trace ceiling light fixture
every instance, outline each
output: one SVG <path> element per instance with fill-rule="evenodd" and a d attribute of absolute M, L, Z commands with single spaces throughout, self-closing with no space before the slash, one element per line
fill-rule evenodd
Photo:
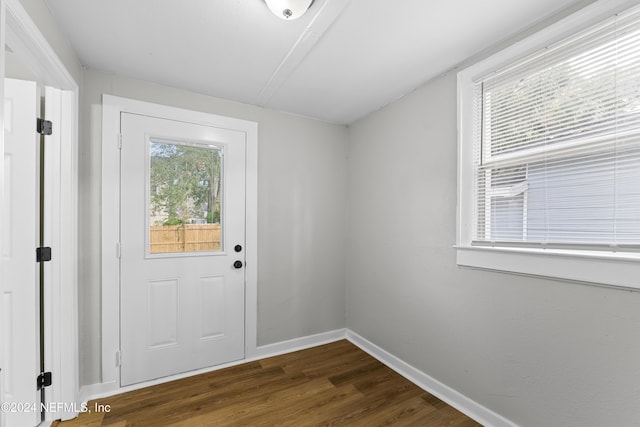
<path fill-rule="evenodd" d="M 310 7 L 313 4 L 314 0 L 265 0 L 266 4 L 273 13 L 280 18 L 286 20 L 291 20 L 296 19 L 303 15 Z"/>

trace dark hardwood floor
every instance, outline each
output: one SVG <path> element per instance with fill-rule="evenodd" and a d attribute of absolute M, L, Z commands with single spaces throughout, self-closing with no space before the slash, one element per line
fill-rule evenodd
<path fill-rule="evenodd" d="M 346 340 L 333 343 L 166 383 L 90 402 L 88 409 L 109 405 L 110 411 L 88 412 L 73 420 L 53 423 L 56 427 L 99 426 L 121 427 L 132 426 L 348 426 L 444 426 L 470 427 L 481 425 L 408 381 Z"/>

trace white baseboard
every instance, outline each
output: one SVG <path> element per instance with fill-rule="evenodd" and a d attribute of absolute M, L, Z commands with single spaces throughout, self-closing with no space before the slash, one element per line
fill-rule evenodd
<path fill-rule="evenodd" d="M 258 347 L 255 353 L 243 359 L 236 361 L 198 370 L 191 371 L 133 385 L 124 387 L 119 387 L 116 381 L 103 383 L 99 383 L 83 386 L 80 391 L 80 401 L 85 404 L 89 401 L 135 390 L 150 386 L 180 379 L 199 374 L 206 373 L 270 357 L 293 352 L 337 341 L 346 338 L 346 329 L 342 329 L 289 340 L 281 342 Z"/>
<path fill-rule="evenodd" d="M 355 345 L 370 355 L 418 386 L 487 427 L 517 427 L 517 425 L 412 366 L 352 331 L 345 328 L 327 332 L 257 347 L 255 354 L 238 361 L 196 371 L 189 372 L 126 387 L 118 388 L 116 382 L 100 383 L 84 386 L 80 390 L 81 402 L 85 403 L 91 400 L 97 399 L 191 376 L 283 354 L 289 353 L 333 342 L 346 338 Z"/>
<path fill-rule="evenodd" d="M 80 403 L 86 403 L 89 401 L 119 393 L 120 392 L 115 381 L 111 381 L 113 382 L 98 383 L 82 386 L 80 389 Z"/>
<path fill-rule="evenodd" d="M 317 334 L 285 341 L 257 347 L 254 358 L 265 358 L 287 353 L 293 352 L 345 339 L 347 335 L 347 329 L 340 329 L 332 331 Z"/>
<path fill-rule="evenodd" d="M 517 425 L 487 408 L 412 366 L 367 340 L 351 330 L 347 330 L 347 339 L 351 342 L 413 383 L 485 426 L 498 427 L 517 427 Z"/>

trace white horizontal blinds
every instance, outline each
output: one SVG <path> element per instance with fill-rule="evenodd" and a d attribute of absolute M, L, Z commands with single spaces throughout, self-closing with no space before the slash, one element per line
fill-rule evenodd
<path fill-rule="evenodd" d="M 504 244 L 515 243 L 524 244 L 609 246 L 640 245 L 640 8 L 636 7 L 587 30 L 523 59 L 476 82 L 476 211 L 474 240 L 478 243 Z"/>

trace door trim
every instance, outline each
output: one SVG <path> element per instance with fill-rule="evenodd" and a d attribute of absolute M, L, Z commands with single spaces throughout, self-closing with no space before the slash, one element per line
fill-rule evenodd
<path fill-rule="evenodd" d="M 258 179 L 257 175 L 258 155 L 258 124 L 255 122 L 109 95 L 104 94 L 102 102 L 102 226 L 101 232 L 102 264 L 102 383 L 105 389 L 121 389 L 118 361 L 120 349 L 120 277 L 118 239 L 120 227 L 120 168 L 119 151 L 120 115 L 124 112 L 211 126 L 222 127 L 244 132 L 246 136 L 246 204 L 245 227 L 246 232 L 245 299 L 245 360 L 257 353 L 257 223 Z"/>
<path fill-rule="evenodd" d="M 79 404 L 79 377 L 77 318 L 77 206 L 78 98 L 79 86 L 22 5 L 19 0 L 0 0 L 0 54 L 0 98 L 4 100 L 5 43 L 19 56 L 42 83 L 62 90 L 60 104 L 62 109 L 58 140 L 52 147 L 52 156 L 59 161 L 59 173 L 54 175 L 51 184 L 56 190 L 50 194 L 51 212 L 51 221 L 59 227 L 51 241 L 51 246 L 56 248 L 57 267 L 51 275 L 49 292 L 58 298 L 45 300 L 45 339 L 49 346 L 45 353 L 50 357 L 46 367 L 54 373 L 54 384 L 46 389 L 46 400 L 52 402 L 65 402 L 69 404 Z M 67 419 L 76 416 L 76 412 L 46 413 L 46 420 L 50 421 L 53 417 Z M 4 152 L 4 137 L 3 120 L 0 120 L 0 151 Z M 0 189 L 4 188 L 2 162 L 0 162 Z M 4 114 L 1 102 L 0 115 Z M 0 413 L 0 425 L 4 421 Z M 0 234 L 0 245 L 3 240 Z"/>

